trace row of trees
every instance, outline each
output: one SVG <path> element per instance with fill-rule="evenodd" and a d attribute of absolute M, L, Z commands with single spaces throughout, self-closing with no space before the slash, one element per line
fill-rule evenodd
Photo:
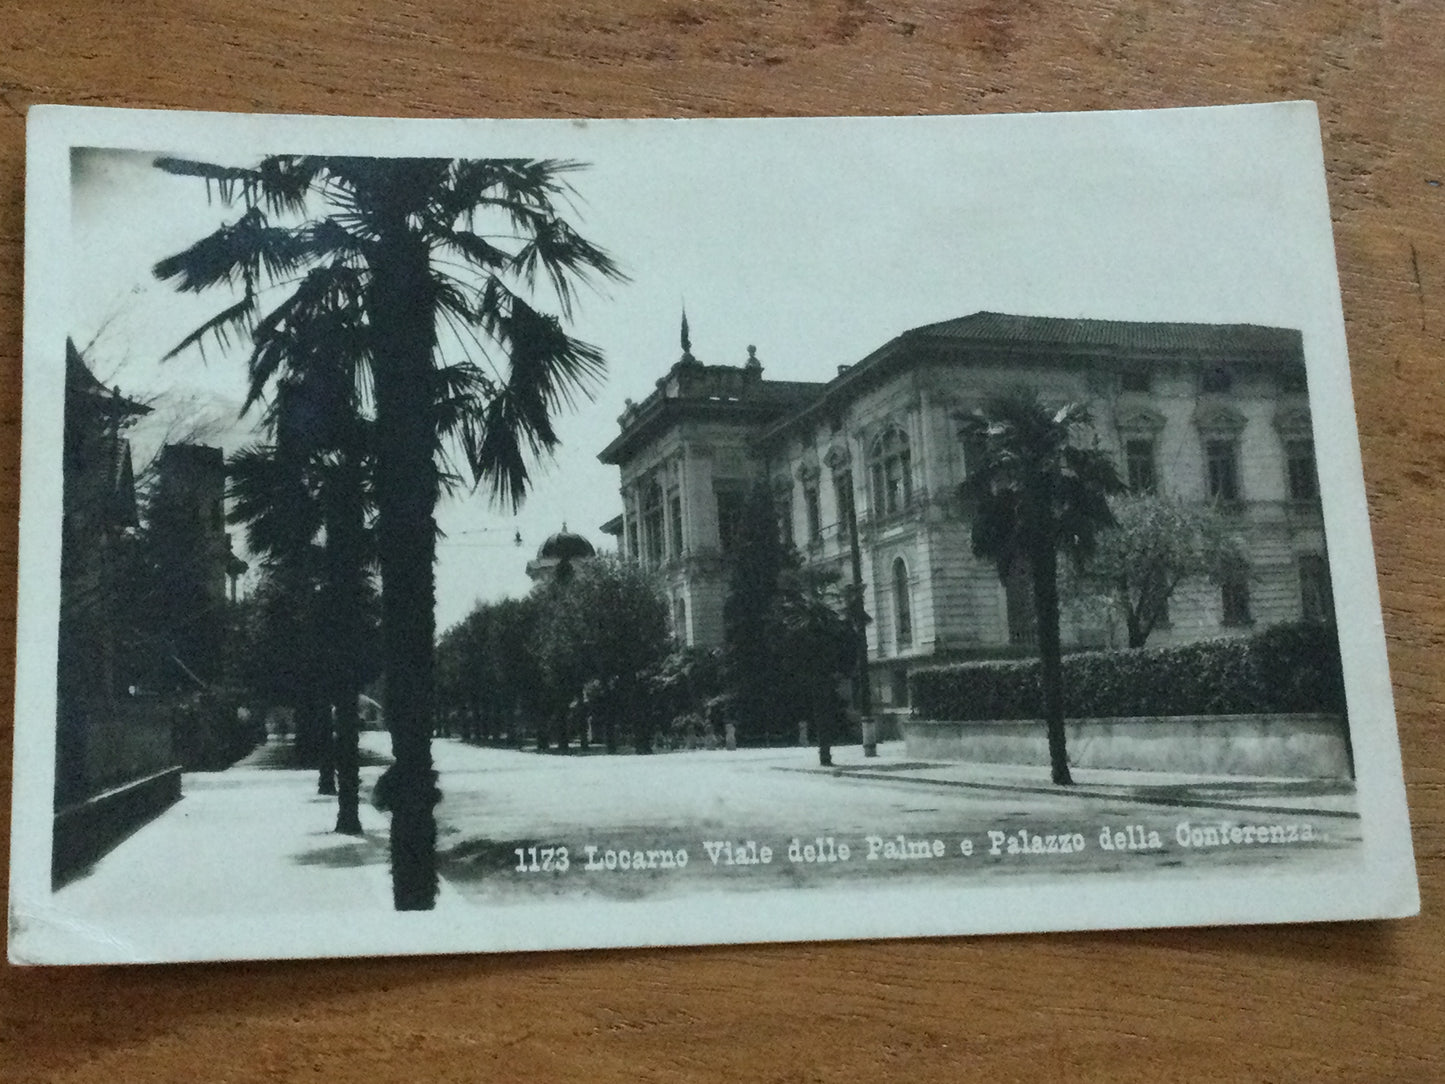
<path fill-rule="evenodd" d="M 394 904 L 400 910 L 431 909 L 436 892 L 434 807 L 439 798 L 429 745 L 433 727 L 435 506 L 443 489 L 469 478 L 504 504 L 520 504 L 530 483 L 530 461 L 558 445 L 553 414 L 590 389 L 604 369 L 602 354 L 564 331 L 580 283 L 621 278 L 611 256 L 578 234 L 561 214 L 575 162 L 509 159 L 393 159 L 277 155 L 242 168 L 163 157 L 155 164 L 167 173 L 197 178 L 237 216 L 154 268 L 156 276 L 188 292 L 226 291 L 231 303 L 178 344 L 173 354 L 210 342 L 248 347 L 248 409 L 263 403 L 263 441 L 252 451 L 260 505 L 244 511 L 268 560 L 279 570 L 312 560 L 323 563 L 333 638 L 345 645 L 325 694 L 338 715 L 354 709 L 359 654 L 351 643 L 371 560 L 379 576 L 384 705 L 395 760 L 377 791 L 390 806 Z"/>
<path fill-rule="evenodd" d="M 470 741 L 534 746 L 540 751 L 566 751 L 574 740 L 584 749 L 595 743 L 613 754 L 625 745 L 639 752 L 651 751 L 657 718 L 652 697 L 654 678 L 672 649 L 666 601 L 653 578 L 634 564 L 606 556 L 579 561 L 525 597 L 479 605 L 468 617 L 442 635 L 438 651 L 438 727 Z"/>
<path fill-rule="evenodd" d="M 852 674 L 856 656 L 853 626 L 845 619 L 836 577 L 805 566 L 797 552 L 779 541 L 770 488 L 760 483 L 749 496 L 735 554 L 725 612 L 726 644 L 720 652 L 678 646 L 669 625 L 668 603 L 655 576 L 634 563 L 605 556 L 582 561 L 526 597 L 481 605 L 441 637 L 438 658 L 439 722 L 464 739 L 566 751 L 574 740 L 584 750 L 595 743 L 609 753 L 724 742 L 771 744 L 795 742 L 800 722 L 815 737 L 822 765 L 831 764 L 831 744 L 847 712 L 842 686 Z"/>

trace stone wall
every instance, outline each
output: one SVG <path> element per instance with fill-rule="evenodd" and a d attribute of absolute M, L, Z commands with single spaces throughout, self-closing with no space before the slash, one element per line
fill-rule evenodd
<path fill-rule="evenodd" d="M 98 794 L 57 811 L 53 822 L 52 882 L 58 887 L 102 856 L 130 833 L 156 816 L 181 798 L 181 767 L 173 766 Z"/>
<path fill-rule="evenodd" d="M 1101 718 L 1069 720 L 1066 725 L 1070 764 L 1076 767 L 1131 769 L 1213 775 L 1306 778 L 1352 778 L 1353 770 L 1347 725 L 1343 717 L 1321 714 Z M 1045 729 L 1041 719 L 972 722 L 908 719 L 902 724 L 908 758 L 1047 765 L 1049 761 Z"/>

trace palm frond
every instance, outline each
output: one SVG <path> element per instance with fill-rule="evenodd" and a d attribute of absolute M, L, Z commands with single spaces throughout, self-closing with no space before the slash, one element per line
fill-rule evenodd
<path fill-rule="evenodd" d="M 475 479 L 486 485 L 493 500 L 516 511 L 524 500 L 530 479 L 529 462 L 550 451 L 556 446 L 556 436 L 545 418 L 539 419 L 531 407 L 504 389 L 489 402 L 480 417 L 461 433 L 464 448 Z"/>
<path fill-rule="evenodd" d="M 509 266 L 513 258 L 510 254 L 471 230 L 444 228 L 438 231 L 440 242 L 459 253 L 471 266 L 487 272 L 499 271 Z"/>
<path fill-rule="evenodd" d="M 257 321 L 252 331 L 254 347 L 249 364 L 250 384 L 243 412 L 260 400 L 269 384 L 281 371 L 336 367 L 351 371 L 369 351 L 369 335 L 364 322 L 364 281 L 360 271 L 345 264 L 332 263 L 312 268 L 283 301 Z"/>
<path fill-rule="evenodd" d="M 256 169 L 258 194 L 267 209 L 275 213 L 303 214 L 307 207 L 308 198 L 326 169 L 326 158 L 312 156 L 276 155 L 264 158 Z"/>
<path fill-rule="evenodd" d="M 252 207 L 232 224 L 224 225 L 181 252 L 158 261 L 151 269 L 155 277 L 163 281 L 174 279 L 177 290 L 198 293 L 219 285 L 234 286 L 243 284 L 252 287 L 263 275 L 274 281 L 295 273 L 311 256 L 303 231 L 272 225 L 260 208 Z"/>
<path fill-rule="evenodd" d="M 313 492 L 307 487 L 302 460 L 284 455 L 275 445 L 253 444 L 238 451 L 229 459 L 227 492 L 232 504 L 230 520 L 245 525 L 248 547 L 254 552 L 273 558 L 283 559 L 310 545 L 320 528 L 320 511 Z"/>
<path fill-rule="evenodd" d="M 208 197 L 214 184 L 222 202 L 228 205 L 234 203 L 238 193 L 243 194 L 252 191 L 260 183 L 261 175 L 258 170 L 238 167 L 231 167 L 179 158 L 163 156 L 153 160 L 154 167 L 173 175 L 197 177 L 205 181 Z"/>
<path fill-rule="evenodd" d="M 565 220 L 549 216 L 535 225 L 527 242 L 520 248 L 512 259 L 513 270 L 522 276 L 529 289 L 534 288 L 539 270 L 543 272 L 559 301 L 564 317 L 570 317 L 575 298 L 576 282 L 591 282 L 593 274 L 612 281 L 625 281 L 626 277 L 619 266 L 607 252 L 579 235 Z"/>
<path fill-rule="evenodd" d="M 488 204 L 496 195 L 503 192 L 503 177 L 512 167 L 514 160 L 496 159 L 463 159 L 451 163 L 446 183 L 439 186 L 433 194 L 433 211 L 436 221 L 449 228 L 460 220 L 468 220 L 478 207 Z"/>
<path fill-rule="evenodd" d="M 229 348 L 232 336 L 248 335 L 252 330 L 256 309 L 256 294 L 248 291 L 240 300 L 204 322 L 186 336 L 163 356 L 162 360 L 170 360 L 194 345 L 203 347 L 205 338 L 214 337 L 223 350 Z"/>
<path fill-rule="evenodd" d="M 483 328 L 503 350 L 509 360 L 507 386 L 524 399 L 535 397 L 549 409 L 571 408 L 579 396 L 590 399 L 606 370 L 605 358 L 599 348 L 567 335 L 556 317 L 538 311 L 497 279 L 491 278 L 483 288 L 477 314 Z"/>
<path fill-rule="evenodd" d="M 302 213 L 313 185 L 324 168 L 325 159 L 282 155 L 266 157 L 254 168 L 228 166 L 172 157 L 158 157 L 153 163 L 155 167 L 173 175 L 197 177 L 205 181 L 209 195 L 213 185 L 222 202 L 229 205 L 240 201 L 251 207 L 261 206 L 272 212 Z"/>
<path fill-rule="evenodd" d="M 1066 553 L 1076 564 L 1086 560 L 1095 550 L 1099 533 L 1115 522 L 1108 498 L 1123 489 L 1111 458 L 1098 448 L 1081 448 L 1072 443 L 1077 430 L 1089 424 L 1090 416 L 1084 404 L 1070 403 L 1056 409 L 1045 408 L 1033 390 L 1018 387 L 990 402 L 987 406 L 960 419 L 960 435 L 978 460 L 959 492 L 973 513 L 972 546 L 975 555 L 993 560 L 1004 577 L 1017 559 L 1042 546 Z"/>

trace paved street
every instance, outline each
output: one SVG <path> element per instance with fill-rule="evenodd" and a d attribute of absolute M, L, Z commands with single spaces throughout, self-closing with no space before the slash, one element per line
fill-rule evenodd
<path fill-rule="evenodd" d="M 546 756 L 438 740 L 433 747 L 445 797 L 439 809 L 442 888 L 438 909 L 459 915 L 478 905 L 558 898 L 665 899 L 692 893 L 939 879 L 958 884 L 1086 871 L 1172 878 L 1210 867 L 1280 867 L 1302 872 L 1351 858 L 1361 834 L 1349 785 L 1277 780 L 1213 780 L 1132 772 L 1080 771 L 1072 792 L 1052 788 L 1044 768 L 908 762 L 900 745 L 883 745 L 880 758 L 865 760 L 857 746 L 835 750 L 836 770 L 819 770 L 813 749 L 739 750 L 636 756 Z M 88 950 L 126 959 L 165 958 L 179 923 L 208 916 L 262 923 L 270 931 L 304 928 L 305 915 L 389 913 L 388 817 L 362 803 L 363 838 L 335 835 L 335 800 L 315 795 L 315 772 L 289 768 L 285 748 L 274 741 L 226 772 L 186 774 L 182 801 L 142 827 L 50 898 L 13 901 L 12 922 L 96 931 Z M 363 791 L 368 793 L 390 751 L 386 734 L 364 735 Z M 365 924 L 355 927 L 359 952 L 368 946 Z M 203 940 L 191 952 L 215 951 Z"/>
<path fill-rule="evenodd" d="M 1361 837 L 1349 784 L 1278 780 L 1213 780 L 1132 772 L 1076 772 L 1079 786 L 1066 793 L 1051 785 L 1045 768 L 907 762 L 901 744 L 882 746 L 880 758 L 865 761 L 858 746 L 837 749 L 834 771 L 819 770 L 813 749 L 692 752 L 643 757 L 545 756 L 438 741 L 434 749 L 446 796 L 439 810 L 444 876 L 465 899 L 483 900 L 578 893 L 615 898 L 651 897 L 726 887 L 745 890 L 880 879 L 993 878 L 1076 872 L 1171 873 L 1214 867 L 1272 865 L 1304 869 L 1339 860 Z"/>

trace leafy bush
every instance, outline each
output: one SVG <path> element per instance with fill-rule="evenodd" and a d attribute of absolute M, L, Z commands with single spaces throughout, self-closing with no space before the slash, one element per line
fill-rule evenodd
<path fill-rule="evenodd" d="M 665 730 L 660 730 L 654 737 L 654 749 L 658 751 L 716 749 L 721 743 L 717 732 L 700 713 L 690 712 L 674 718 Z"/>
<path fill-rule="evenodd" d="M 702 711 L 706 703 L 720 692 L 723 685 L 721 650 L 692 647 L 676 647 L 646 674 L 648 697 L 652 708 L 661 720 L 669 720 L 686 713 Z"/>
<path fill-rule="evenodd" d="M 216 692 L 206 692 L 179 700 L 172 709 L 177 758 L 187 771 L 221 771 L 244 757 L 265 740 L 265 729 L 259 713 L 238 713 L 239 702 L 234 696 Z"/>
<path fill-rule="evenodd" d="M 1280 625 L 1251 637 L 1208 640 L 1177 646 L 1073 654 L 1062 660 L 1065 714 L 1073 718 L 1317 712 L 1342 714 L 1346 707 L 1336 631 L 1331 625 Z M 1042 701 L 1037 660 L 961 664 L 918 671 L 911 676 L 914 713 L 924 718 L 955 720 L 1030 719 L 1041 717 Z"/>

